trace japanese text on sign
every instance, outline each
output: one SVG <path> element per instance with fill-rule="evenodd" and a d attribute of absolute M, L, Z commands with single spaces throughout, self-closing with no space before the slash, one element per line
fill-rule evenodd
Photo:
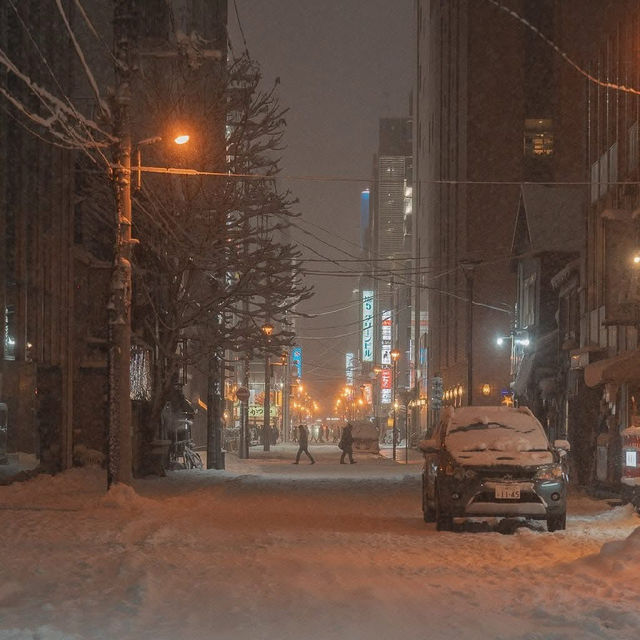
<path fill-rule="evenodd" d="M 374 358 L 373 341 L 373 330 L 374 292 L 370 290 L 362 291 L 362 321 L 363 325 L 362 338 L 362 361 L 372 362 Z"/>

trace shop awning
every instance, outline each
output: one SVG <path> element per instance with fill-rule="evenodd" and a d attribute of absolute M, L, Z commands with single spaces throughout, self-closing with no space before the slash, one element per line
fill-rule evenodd
<path fill-rule="evenodd" d="M 640 382 L 640 350 L 622 352 L 614 357 L 595 362 L 586 366 L 584 370 L 584 375 L 585 383 L 590 387 L 594 387 L 600 384 L 609 383 Z"/>

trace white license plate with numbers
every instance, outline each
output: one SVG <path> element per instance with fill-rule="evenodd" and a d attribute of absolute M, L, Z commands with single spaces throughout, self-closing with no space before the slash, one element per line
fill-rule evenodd
<path fill-rule="evenodd" d="M 495 497 L 498 499 L 503 499 L 516 500 L 520 499 L 520 486 L 511 484 L 504 484 L 495 486 Z"/>

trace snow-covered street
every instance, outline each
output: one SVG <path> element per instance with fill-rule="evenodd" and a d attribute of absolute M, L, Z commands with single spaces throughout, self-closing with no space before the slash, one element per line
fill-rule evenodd
<path fill-rule="evenodd" d="M 137 480 L 133 489 L 117 487 L 105 495 L 105 473 L 97 469 L 74 469 L 63 474 L 0 487 L 2 561 L 0 565 L 0 640 L 116 640 L 209 638 L 240 639 L 425 639 L 447 638 L 558 639 L 635 639 L 640 629 L 640 518 L 628 507 L 616 507 L 575 493 L 569 503 L 568 530 L 550 534 L 543 523 L 488 530 L 473 525 L 452 533 L 439 533 L 423 522 L 420 506 L 420 463 L 413 454 L 409 465 L 366 454 L 356 454 L 357 465 L 340 465 L 337 447 L 310 445 L 319 464 L 291 465 L 295 448 L 278 445 L 268 459 L 239 460 L 229 454 L 226 471 L 180 471 L 161 478 Z"/>

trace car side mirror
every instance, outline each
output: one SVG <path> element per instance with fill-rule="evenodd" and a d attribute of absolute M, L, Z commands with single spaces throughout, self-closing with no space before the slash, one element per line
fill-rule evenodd
<path fill-rule="evenodd" d="M 555 440 L 553 444 L 554 448 L 558 450 L 566 455 L 570 450 L 571 448 L 570 444 L 567 440 L 561 439 L 557 439 L 559 440 Z"/>
<path fill-rule="evenodd" d="M 437 454 L 440 448 L 439 448 L 437 440 L 433 439 L 428 439 L 426 440 L 422 440 L 419 444 L 419 448 L 423 453 L 428 454 Z"/>

